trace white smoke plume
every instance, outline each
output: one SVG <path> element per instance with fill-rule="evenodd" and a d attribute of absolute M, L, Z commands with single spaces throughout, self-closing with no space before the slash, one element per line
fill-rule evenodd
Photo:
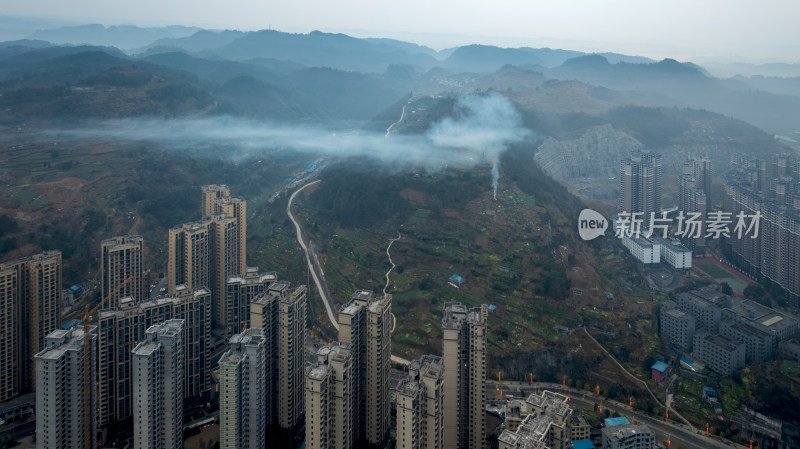
<path fill-rule="evenodd" d="M 497 197 L 497 190 L 499 186 L 499 161 L 494 160 L 492 164 L 491 175 L 492 173 L 492 178 L 493 196 L 496 201 Z"/>
<path fill-rule="evenodd" d="M 187 119 L 125 119 L 100 122 L 89 128 L 58 132 L 61 137 L 110 139 L 117 141 L 147 141 L 157 143 L 175 151 L 192 152 L 238 160 L 262 156 L 276 150 L 289 150 L 304 153 L 346 157 L 350 156 L 369 158 L 393 165 L 416 165 L 435 170 L 449 165 L 472 166 L 481 163 L 493 163 L 493 186 L 496 191 L 499 174 L 497 168 L 500 153 L 510 144 L 524 139 L 532 133 L 523 127 L 519 113 L 506 98 L 496 94 L 485 96 L 466 96 L 457 101 L 454 115 L 432 125 L 426 133 L 414 135 L 394 134 L 387 140 L 382 133 L 343 130 L 332 127 L 321 127 L 268 123 L 228 116 Z"/>

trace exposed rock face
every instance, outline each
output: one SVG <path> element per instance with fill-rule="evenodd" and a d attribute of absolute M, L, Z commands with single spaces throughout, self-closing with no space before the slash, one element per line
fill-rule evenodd
<path fill-rule="evenodd" d="M 567 141 L 559 141 L 550 137 L 540 145 L 534 159 L 542 169 L 555 179 L 561 181 L 567 181 L 579 178 L 602 178 L 606 179 L 618 176 L 620 168 L 620 160 L 635 150 L 643 148 L 641 143 L 627 133 L 614 129 L 610 124 L 589 128 L 579 139 Z"/>

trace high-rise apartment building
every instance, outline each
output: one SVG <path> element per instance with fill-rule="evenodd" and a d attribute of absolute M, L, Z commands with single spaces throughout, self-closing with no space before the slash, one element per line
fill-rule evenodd
<path fill-rule="evenodd" d="M 419 359 L 411 362 L 408 366 L 408 377 L 400 382 L 397 388 L 396 401 L 397 428 L 396 435 L 396 448 L 401 449 L 441 449 L 443 445 L 442 437 L 443 432 L 444 394 L 444 365 L 441 357 L 426 355 Z"/>
<path fill-rule="evenodd" d="M 211 238 L 210 219 L 205 219 L 197 222 L 189 223 L 174 227 L 169 230 L 168 245 L 169 256 L 167 273 L 168 279 L 167 289 L 170 294 L 174 294 L 177 285 L 184 285 L 190 288 L 203 288 L 211 289 Z"/>
<path fill-rule="evenodd" d="M 225 449 L 265 448 L 267 427 L 267 381 L 269 374 L 267 370 L 268 344 L 261 328 L 251 328 L 231 337 L 229 350 L 223 354 L 219 362 L 220 378 L 220 448 Z"/>
<path fill-rule="evenodd" d="M 21 361 L 25 359 L 22 349 L 21 328 L 21 321 L 24 314 L 20 313 L 21 303 L 20 273 L 15 266 L 6 263 L 0 266 L 0 316 L 4 317 L 0 322 L 0 403 L 9 400 L 20 394 L 23 389 L 23 378 L 24 370 L 20 369 Z"/>
<path fill-rule="evenodd" d="M 678 179 L 679 183 L 679 199 L 678 204 L 679 210 L 686 216 L 691 213 L 701 213 L 699 220 L 701 224 L 699 236 L 695 237 L 687 237 L 683 239 L 686 245 L 696 252 L 704 252 L 706 244 L 706 229 L 704 225 L 706 221 L 706 215 L 711 209 L 711 190 L 712 172 L 711 163 L 708 158 L 687 160 Z"/>
<path fill-rule="evenodd" d="M 138 449 L 165 449 L 178 448 L 183 445 L 183 410 L 185 379 L 185 368 L 183 336 L 184 319 L 173 319 L 147 329 L 144 340 L 132 350 L 134 447 Z"/>
<path fill-rule="evenodd" d="M 659 154 L 644 150 L 633 153 L 629 158 L 621 160 L 620 169 L 620 211 L 632 213 L 639 212 L 644 213 L 643 218 L 649 219 L 651 212 L 655 212 L 658 217 L 661 210 L 661 158 Z"/>
<path fill-rule="evenodd" d="M 205 287 L 211 291 L 213 324 L 216 327 L 226 327 L 225 305 L 226 295 L 226 282 L 229 276 L 245 273 L 246 267 L 240 267 L 237 219 L 226 215 L 215 215 L 196 222 L 175 227 L 169 230 L 168 288 L 173 294 L 177 285 L 185 285 L 191 288 Z"/>
<path fill-rule="evenodd" d="M 307 304 L 306 288 L 302 286 L 291 292 L 287 283 L 281 286 L 275 285 L 270 287 L 269 293 L 276 292 L 281 287 L 278 303 L 277 337 L 278 343 L 278 385 L 277 392 L 278 424 L 280 428 L 288 430 L 292 439 L 302 438 L 304 395 L 305 344 Z"/>
<path fill-rule="evenodd" d="M 304 377 L 305 331 L 307 308 L 307 291 L 305 285 L 293 288 L 286 281 L 276 281 L 250 303 L 251 312 L 250 323 L 253 328 L 261 328 L 266 340 L 266 369 L 267 375 L 266 394 L 267 426 L 277 429 L 276 438 L 286 446 L 294 445 L 302 441 L 304 421 Z"/>
<path fill-rule="evenodd" d="M 356 368 L 353 364 L 353 350 L 350 343 L 335 341 L 330 346 L 319 348 L 317 356 L 317 361 L 305 370 L 305 386 L 306 448 L 311 449 L 350 449 L 354 447 L 356 435 L 355 422 L 357 420 L 356 405 L 358 401 L 356 385 Z"/>
<path fill-rule="evenodd" d="M 238 255 L 238 270 L 234 274 L 239 274 L 243 272 L 247 266 L 246 261 L 246 218 L 247 212 L 246 205 L 246 201 L 235 197 L 231 197 L 230 190 L 226 185 L 207 185 L 202 187 L 203 205 L 204 216 L 225 215 L 236 219 Z"/>
<path fill-rule="evenodd" d="M 152 326 L 173 319 L 184 320 L 183 336 L 184 372 L 184 407 L 189 408 L 209 402 L 210 388 L 211 296 L 207 289 L 194 290 L 179 285 L 174 295 L 162 296 L 146 301 L 137 302 L 130 298 L 122 298 L 118 308 L 101 310 L 98 317 L 99 337 L 99 399 L 100 425 L 124 420 L 132 416 L 133 407 L 132 386 L 132 351 L 137 344 L 146 339 L 146 330 Z"/>
<path fill-rule="evenodd" d="M 724 240 L 726 250 L 733 263 L 750 276 L 759 280 L 768 279 L 783 288 L 788 303 L 800 304 L 800 174 L 796 168 L 800 166 L 800 158 L 793 155 L 777 155 L 773 164 L 747 156 L 733 155 L 731 162 L 731 171 L 727 176 L 724 210 L 732 213 L 731 237 Z M 751 217 L 758 213 L 760 217 L 757 237 L 753 232 L 740 236 L 734 230 L 738 222 L 736 216 L 741 212 Z"/>
<path fill-rule="evenodd" d="M 119 236 L 101 241 L 101 298 L 108 298 L 106 304 L 111 308 L 116 307 L 120 298 L 125 297 L 131 297 L 138 301 L 146 299 L 143 275 L 144 271 L 143 240 L 141 236 Z"/>
<path fill-rule="evenodd" d="M 97 361 L 97 328 L 93 327 L 89 329 L 89 347 L 85 346 L 84 328 L 75 328 L 68 330 L 56 330 L 47 335 L 44 349 L 34 356 L 36 365 L 36 447 L 43 449 L 74 449 L 87 447 L 87 439 L 91 447 L 96 447 L 97 415 L 95 406 L 97 395 L 95 380 Z M 88 365 L 85 357 L 89 356 Z M 89 366 L 88 373 L 85 366 Z"/>
<path fill-rule="evenodd" d="M 358 418 L 356 423 L 357 439 L 373 445 L 380 445 L 388 438 L 390 414 L 389 393 L 389 371 L 391 367 L 391 330 L 392 326 L 391 303 L 391 295 L 373 297 L 373 292 L 366 290 L 359 290 L 353 294 L 351 301 L 339 309 L 339 340 L 350 343 L 353 351 L 353 363 L 357 373 L 356 387 L 358 394 L 357 414 Z"/>
<path fill-rule="evenodd" d="M 486 368 L 485 364 L 486 342 L 486 334 L 488 311 L 486 304 L 476 308 L 469 309 L 461 303 L 450 302 L 445 304 L 443 320 L 443 359 L 445 368 L 444 389 L 444 430 L 443 437 L 444 447 L 448 449 L 463 449 L 483 447 L 485 436 L 485 414 L 484 409 Z"/>
<path fill-rule="evenodd" d="M 277 276 L 275 272 L 258 273 L 258 267 L 248 267 L 246 271 L 243 275 L 236 275 L 228 277 L 226 284 L 225 317 L 226 328 L 226 335 L 230 336 L 243 330 L 250 327 L 250 303 L 260 294 L 265 291 L 277 280 Z"/>
<path fill-rule="evenodd" d="M 59 327 L 61 310 L 62 270 L 62 260 L 60 251 L 47 251 L 32 256 L 6 262 L 0 263 L 0 402 L 8 400 L 24 392 L 30 391 L 35 388 L 35 366 L 33 357 L 44 347 L 46 336 Z"/>

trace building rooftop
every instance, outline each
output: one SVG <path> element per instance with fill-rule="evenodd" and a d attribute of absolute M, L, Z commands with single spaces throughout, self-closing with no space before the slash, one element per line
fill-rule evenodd
<path fill-rule="evenodd" d="M 730 296 L 725 294 L 713 287 L 704 287 L 690 291 L 693 296 L 695 296 L 713 304 L 723 308 L 730 307 L 731 300 Z"/>
<path fill-rule="evenodd" d="M 526 400 L 526 403 L 543 411 L 543 413 L 563 416 L 567 413 L 569 409 L 567 396 L 547 390 L 546 390 L 540 395 L 530 394 Z"/>
<path fill-rule="evenodd" d="M 391 295 L 389 294 L 384 295 L 384 296 L 372 299 L 368 306 L 369 313 L 380 313 L 387 307 L 391 305 Z"/>
<path fill-rule="evenodd" d="M 228 277 L 227 282 L 228 284 L 235 283 L 263 283 L 277 280 L 277 276 L 276 272 L 267 272 L 258 274 L 258 267 L 247 267 L 247 271 L 245 275 L 233 275 Z"/>
<path fill-rule="evenodd" d="M 606 418 L 604 421 L 605 426 L 608 427 L 613 427 L 623 425 L 629 425 L 631 424 L 627 417 L 615 417 L 613 418 Z"/>
<path fill-rule="evenodd" d="M 772 334 L 765 330 L 751 325 L 751 324 L 744 322 L 740 322 L 731 325 L 732 329 L 739 332 L 744 335 L 751 337 L 761 338 L 767 336 L 771 336 Z"/>
<path fill-rule="evenodd" d="M 409 379 L 402 379 L 398 385 L 396 390 L 398 394 L 406 396 L 415 396 L 419 392 L 421 388 L 420 384 L 416 381 Z"/>
<path fill-rule="evenodd" d="M 554 425 L 563 426 L 566 418 L 572 411 L 568 405 L 568 397 L 550 391 L 546 391 L 539 395 L 532 394 L 524 401 L 533 408 L 532 413 L 527 416 L 516 432 L 504 431 L 500 437 L 500 441 L 520 448 L 531 449 L 543 449 L 547 447 L 548 440 L 547 438 L 550 427 Z"/>
<path fill-rule="evenodd" d="M 44 251 L 44 252 L 7 261 L 3 262 L 0 262 L 0 270 L 12 269 L 17 265 L 22 263 L 34 261 L 37 262 L 45 262 L 52 259 L 57 259 L 61 257 L 61 252 L 57 250 Z"/>
<path fill-rule="evenodd" d="M 636 434 L 649 434 L 654 436 L 654 434 L 648 426 L 644 425 L 634 425 L 628 424 L 626 425 L 622 425 L 611 427 L 604 427 L 602 430 L 603 434 L 610 440 L 614 441 L 615 440 L 620 441 Z"/>
<path fill-rule="evenodd" d="M 731 311 L 744 318 L 748 319 L 755 326 L 771 333 L 779 333 L 783 330 L 798 326 L 798 321 L 795 317 L 780 312 L 750 300 L 744 300 L 735 307 L 731 308 Z"/>
<path fill-rule="evenodd" d="M 688 319 L 693 318 L 691 315 L 679 309 L 675 308 L 676 309 L 670 309 L 665 312 L 665 314 L 669 315 L 675 318 L 684 319 Z"/>
<path fill-rule="evenodd" d="M 331 368 L 329 365 L 329 361 L 343 362 L 352 357 L 352 353 L 351 344 L 347 342 L 335 341 L 326 346 L 319 348 L 317 352 L 317 361 L 313 364 L 307 367 L 305 373 L 306 377 L 313 380 L 322 381 L 330 372 Z"/>
<path fill-rule="evenodd" d="M 574 426 L 575 425 L 588 426 L 589 424 L 585 416 L 581 415 L 574 415 L 570 417 Z"/>
<path fill-rule="evenodd" d="M 307 367 L 305 376 L 313 380 L 322 381 L 328 374 L 330 370 L 329 365 L 317 363 Z"/>
<path fill-rule="evenodd" d="M 237 364 L 246 357 L 254 355 L 262 348 L 265 343 L 265 337 L 261 328 L 250 328 L 241 333 L 233 335 L 229 340 L 229 344 L 230 348 L 222 355 L 219 361 L 219 366 L 228 366 Z"/>
<path fill-rule="evenodd" d="M 369 290 L 364 289 L 356 291 L 352 296 L 351 299 L 361 301 L 368 302 L 372 297 L 373 292 Z"/>
<path fill-rule="evenodd" d="M 59 360 L 67 351 L 77 351 L 82 348 L 84 340 L 84 330 L 82 326 L 67 330 L 61 329 L 54 330 L 46 337 L 45 348 L 34 356 L 37 359 L 50 360 Z M 97 326 L 92 326 L 89 331 L 90 335 L 97 333 Z"/>
<path fill-rule="evenodd" d="M 710 335 L 712 334 L 707 334 L 702 338 L 705 338 L 708 342 L 717 346 L 724 350 L 728 351 L 732 351 L 736 350 L 741 343 L 735 340 L 730 339 L 718 334 Z"/>
<path fill-rule="evenodd" d="M 669 238 L 665 239 L 659 236 L 655 235 L 651 236 L 651 240 L 675 252 L 686 252 L 691 253 L 691 250 L 687 248 L 678 240 L 673 238 Z"/>
<path fill-rule="evenodd" d="M 642 234 L 646 233 L 644 231 L 638 236 L 624 236 L 628 239 L 634 243 L 638 246 L 644 248 L 652 248 L 654 244 L 652 240 L 647 238 Z"/>
<path fill-rule="evenodd" d="M 721 309 L 720 307 L 704 299 L 693 294 L 684 292 L 685 293 L 679 293 L 677 296 L 678 299 L 688 302 L 697 307 L 701 309 L 708 310 L 712 310 Z"/>
<path fill-rule="evenodd" d="M 572 441 L 572 448 L 575 449 L 595 449 L 595 447 L 591 440 L 587 439 L 583 439 L 585 440 L 576 440 Z"/>
<path fill-rule="evenodd" d="M 445 304 L 444 309 L 444 313 L 442 321 L 443 327 L 450 328 L 459 328 L 464 320 L 466 319 L 467 311 L 467 307 L 461 303 L 455 302 L 450 302 Z"/>
<path fill-rule="evenodd" d="M 141 342 L 136 346 L 132 352 L 136 355 L 144 356 L 148 356 L 155 352 L 157 348 L 161 346 L 161 342 L 147 340 L 142 342 Z"/>
<path fill-rule="evenodd" d="M 652 365 L 651 368 L 663 373 L 669 368 L 669 365 L 662 361 L 658 361 Z"/>
<path fill-rule="evenodd" d="M 290 283 L 287 281 L 279 281 L 272 283 L 269 288 L 270 293 L 271 292 L 280 293 L 288 292 L 289 286 L 290 288 Z"/>
<path fill-rule="evenodd" d="M 339 312 L 348 315 L 355 315 L 363 307 L 355 302 L 349 302 L 344 304 L 339 308 Z"/>

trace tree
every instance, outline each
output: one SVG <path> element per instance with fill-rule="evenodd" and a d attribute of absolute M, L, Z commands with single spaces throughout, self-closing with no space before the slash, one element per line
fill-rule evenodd
<path fill-rule="evenodd" d="M 754 301 L 761 303 L 765 302 L 765 290 L 760 284 L 756 283 L 751 283 L 744 289 L 743 293 L 745 297 Z"/>
<path fill-rule="evenodd" d="M 722 282 L 721 284 L 720 282 L 721 292 L 724 294 L 728 295 L 732 295 L 733 293 L 732 287 L 726 282 Z"/>

